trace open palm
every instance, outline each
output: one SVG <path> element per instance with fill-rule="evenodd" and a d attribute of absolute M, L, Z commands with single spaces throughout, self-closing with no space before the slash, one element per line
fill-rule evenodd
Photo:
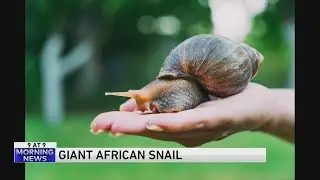
<path fill-rule="evenodd" d="M 126 134 L 137 135 L 160 140 L 177 142 L 187 147 L 196 147 L 211 141 L 220 140 L 225 138 L 235 133 L 245 131 L 255 130 L 265 124 L 274 108 L 277 108 L 277 104 L 274 98 L 270 94 L 270 90 L 258 84 L 250 83 L 244 91 L 236 95 L 227 98 L 209 101 L 204 103 L 193 109 L 175 113 L 149 114 L 145 114 L 136 110 L 136 105 L 134 100 L 130 99 L 120 107 L 120 111 L 115 111 L 103 113 L 97 116 L 93 121 L 91 125 L 91 131 L 96 134 L 109 132 L 116 136 Z"/>

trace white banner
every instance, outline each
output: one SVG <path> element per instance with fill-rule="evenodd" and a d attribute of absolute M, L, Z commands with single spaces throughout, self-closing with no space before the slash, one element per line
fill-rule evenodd
<path fill-rule="evenodd" d="M 212 162 L 266 162 L 266 148 L 57 148 L 57 142 L 14 142 L 14 163 L 31 163 L 35 162 L 56 163 L 54 162 L 63 163 L 102 162 L 120 162 L 124 163 L 137 162 Z"/>
<path fill-rule="evenodd" d="M 84 162 L 124 162 L 122 163 L 131 162 L 262 162 L 262 163 L 266 162 L 266 148 L 56 148 L 56 155 L 55 162 L 65 163 L 69 162 L 73 163 Z"/>

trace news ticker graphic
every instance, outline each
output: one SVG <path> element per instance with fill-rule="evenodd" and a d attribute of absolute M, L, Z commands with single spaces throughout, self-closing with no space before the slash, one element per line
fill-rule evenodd
<path fill-rule="evenodd" d="M 66 163 L 103 162 L 120 162 L 124 163 L 129 162 L 185 162 L 251 162 L 263 163 L 266 162 L 266 148 L 57 148 L 57 142 L 14 142 L 14 162 L 17 163 Z"/>

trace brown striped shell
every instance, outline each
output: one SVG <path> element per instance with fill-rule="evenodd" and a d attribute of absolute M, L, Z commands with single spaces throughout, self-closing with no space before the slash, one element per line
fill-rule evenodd
<path fill-rule="evenodd" d="M 157 78 L 160 79 L 185 78 L 193 78 L 211 95 L 222 98 L 239 93 L 243 90 L 257 73 L 263 60 L 263 56 L 255 49 L 243 43 L 239 43 L 218 35 L 211 35 L 197 35 L 187 39 L 174 48 L 165 60 Z"/>

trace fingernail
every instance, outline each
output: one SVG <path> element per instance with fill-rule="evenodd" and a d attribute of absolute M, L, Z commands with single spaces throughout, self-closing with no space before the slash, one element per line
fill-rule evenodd
<path fill-rule="evenodd" d="M 97 134 L 101 134 L 107 131 L 101 129 L 97 129 L 99 130 L 95 133 Z"/>
<path fill-rule="evenodd" d="M 120 111 L 125 111 L 125 110 L 124 106 L 125 108 L 125 103 L 124 103 L 120 105 L 119 110 Z"/>
<path fill-rule="evenodd" d="M 90 129 L 90 132 L 95 135 L 103 134 L 104 133 L 108 131 L 100 129 L 99 129 L 96 131 L 95 131 L 92 129 Z"/>
<path fill-rule="evenodd" d="M 112 137 L 117 137 L 125 135 L 126 134 L 122 133 L 116 132 L 118 133 L 110 133 L 109 135 Z"/>
<path fill-rule="evenodd" d="M 146 127 L 148 130 L 160 132 L 163 131 L 163 128 L 159 127 L 161 126 L 153 125 L 147 125 Z"/>
<path fill-rule="evenodd" d="M 196 129 L 200 129 L 204 127 L 206 125 L 204 123 L 200 123 L 196 125 Z"/>
<path fill-rule="evenodd" d="M 123 133 L 118 133 L 120 132 L 114 134 L 114 136 L 117 136 L 115 137 L 126 135 Z"/>

